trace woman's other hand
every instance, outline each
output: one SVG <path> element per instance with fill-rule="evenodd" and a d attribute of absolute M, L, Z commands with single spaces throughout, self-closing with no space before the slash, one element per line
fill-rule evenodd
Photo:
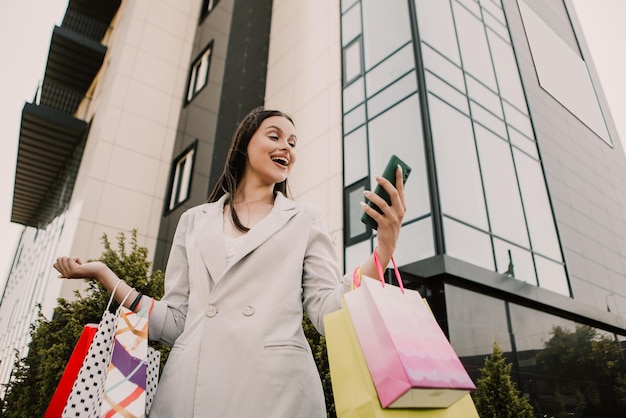
<path fill-rule="evenodd" d="M 123 303 L 126 308 L 130 308 L 135 298 L 142 296 L 138 291 L 131 287 L 122 280 L 105 264 L 99 261 L 84 263 L 77 257 L 70 257 L 65 256 L 58 257 L 53 266 L 59 273 L 59 278 L 76 279 L 89 279 L 96 280 L 102 284 L 110 293 L 116 290 L 114 296 L 118 303 Z M 135 307 L 135 311 L 141 308 L 141 303 Z"/>
<path fill-rule="evenodd" d="M 83 264 L 79 258 L 63 256 L 65 257 L 58 257 L 53 266 L 59 273 L 59 278 L 78 279 L 98 279 L 108 268 L 101 262 L 89 262 Z"/>

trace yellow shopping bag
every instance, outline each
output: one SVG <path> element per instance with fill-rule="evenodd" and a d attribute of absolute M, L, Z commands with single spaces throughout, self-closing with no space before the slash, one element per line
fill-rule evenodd
<path fill-rule="evenodd" d="M 479 418 L 477 411 L 469 394 L 465 396 L 446 409 L 382 409 L 376 390 L 370 375 L 353 326 L 348 313 L 345 308 L 325 316 L 324 321 L 330 371 L 336 411 L 339 418 L 375 418 L 392 417 L 396 418 L 413 417 L 436 418 Z"/>

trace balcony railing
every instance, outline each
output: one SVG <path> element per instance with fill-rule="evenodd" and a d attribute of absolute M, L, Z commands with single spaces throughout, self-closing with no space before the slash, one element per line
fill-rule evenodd
<path fill-rule="evenodd" d="M 65 15 L 64 19 L 61 26 L 70 29 L 79 34 L 99 42 L 104 36 L 109 25 L 108 24 L 97 20 L 76 12 L 68 10 Z"/>
<path fill-rule="evenodd" d="M 84 93 L 53 82 L 45 82 L 42 87 L 39 104 L 62 112 L 71 115 L 74 113 L 84 97 Z"/>

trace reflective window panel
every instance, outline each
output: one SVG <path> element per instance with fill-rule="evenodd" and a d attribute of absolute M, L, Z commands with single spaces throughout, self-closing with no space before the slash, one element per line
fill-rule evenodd
<path fill-rule="evenodd" d="M 362 0 L 363 30 L 365 57 L 365 66 L 366 70 L 370 69 L 406 43 L 412 39 L 409 17 L 408 1 L 398 1 Z"/>
<path fill-rule="evenodd" d="M 413 168 L 405 186 L 405 195 L 407 206 L 407 212 L 404 219 L 407 222 L 430 213 L 430 203 L 425 161 L 419 101 L 416 94 L 397 104 L 369 122 L 370 172 L 372 183 L 371 188 L 375 187 L 375 177 L 381 175 L 391 155 L 395 154 Z"/>
<path fill-rule="evenodd" d="M 612 145 L 606 125 L 585 61 L 556 33 L 523 0 L 519 0 L 518 3 L 539 81 L 542 87 L 608 144 Z"/>

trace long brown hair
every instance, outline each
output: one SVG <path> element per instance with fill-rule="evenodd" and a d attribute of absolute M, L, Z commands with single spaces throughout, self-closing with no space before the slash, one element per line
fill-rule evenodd
<path fill-rule="evenodd" d="M 225 164 L 224 169 L 210 195 L 207 202 L 214 202 L 218 200 L 227 193 L 230 194 L 226 203 L 230 204 L 230 215 L 235 226 L 239 230 L 243 232 L 250 231 L 240 221 L 232 202 L 244 173 L 248 157 L 247 152 L 248 145 L 253 135 L 257 131 L 264 120 L 270 117 L 277 116 L 283 117 L 289 120 L 295 126 L 291 117 L 280 111 L 276 110 L 266 110 L 262 107 L 257 107 L 248 113 L 240 122 L 233 135 Z M 275 184 L 273 193 L 280 192 L 288 196 L 288 191 L 287 178 L 282 182 Z"/>

